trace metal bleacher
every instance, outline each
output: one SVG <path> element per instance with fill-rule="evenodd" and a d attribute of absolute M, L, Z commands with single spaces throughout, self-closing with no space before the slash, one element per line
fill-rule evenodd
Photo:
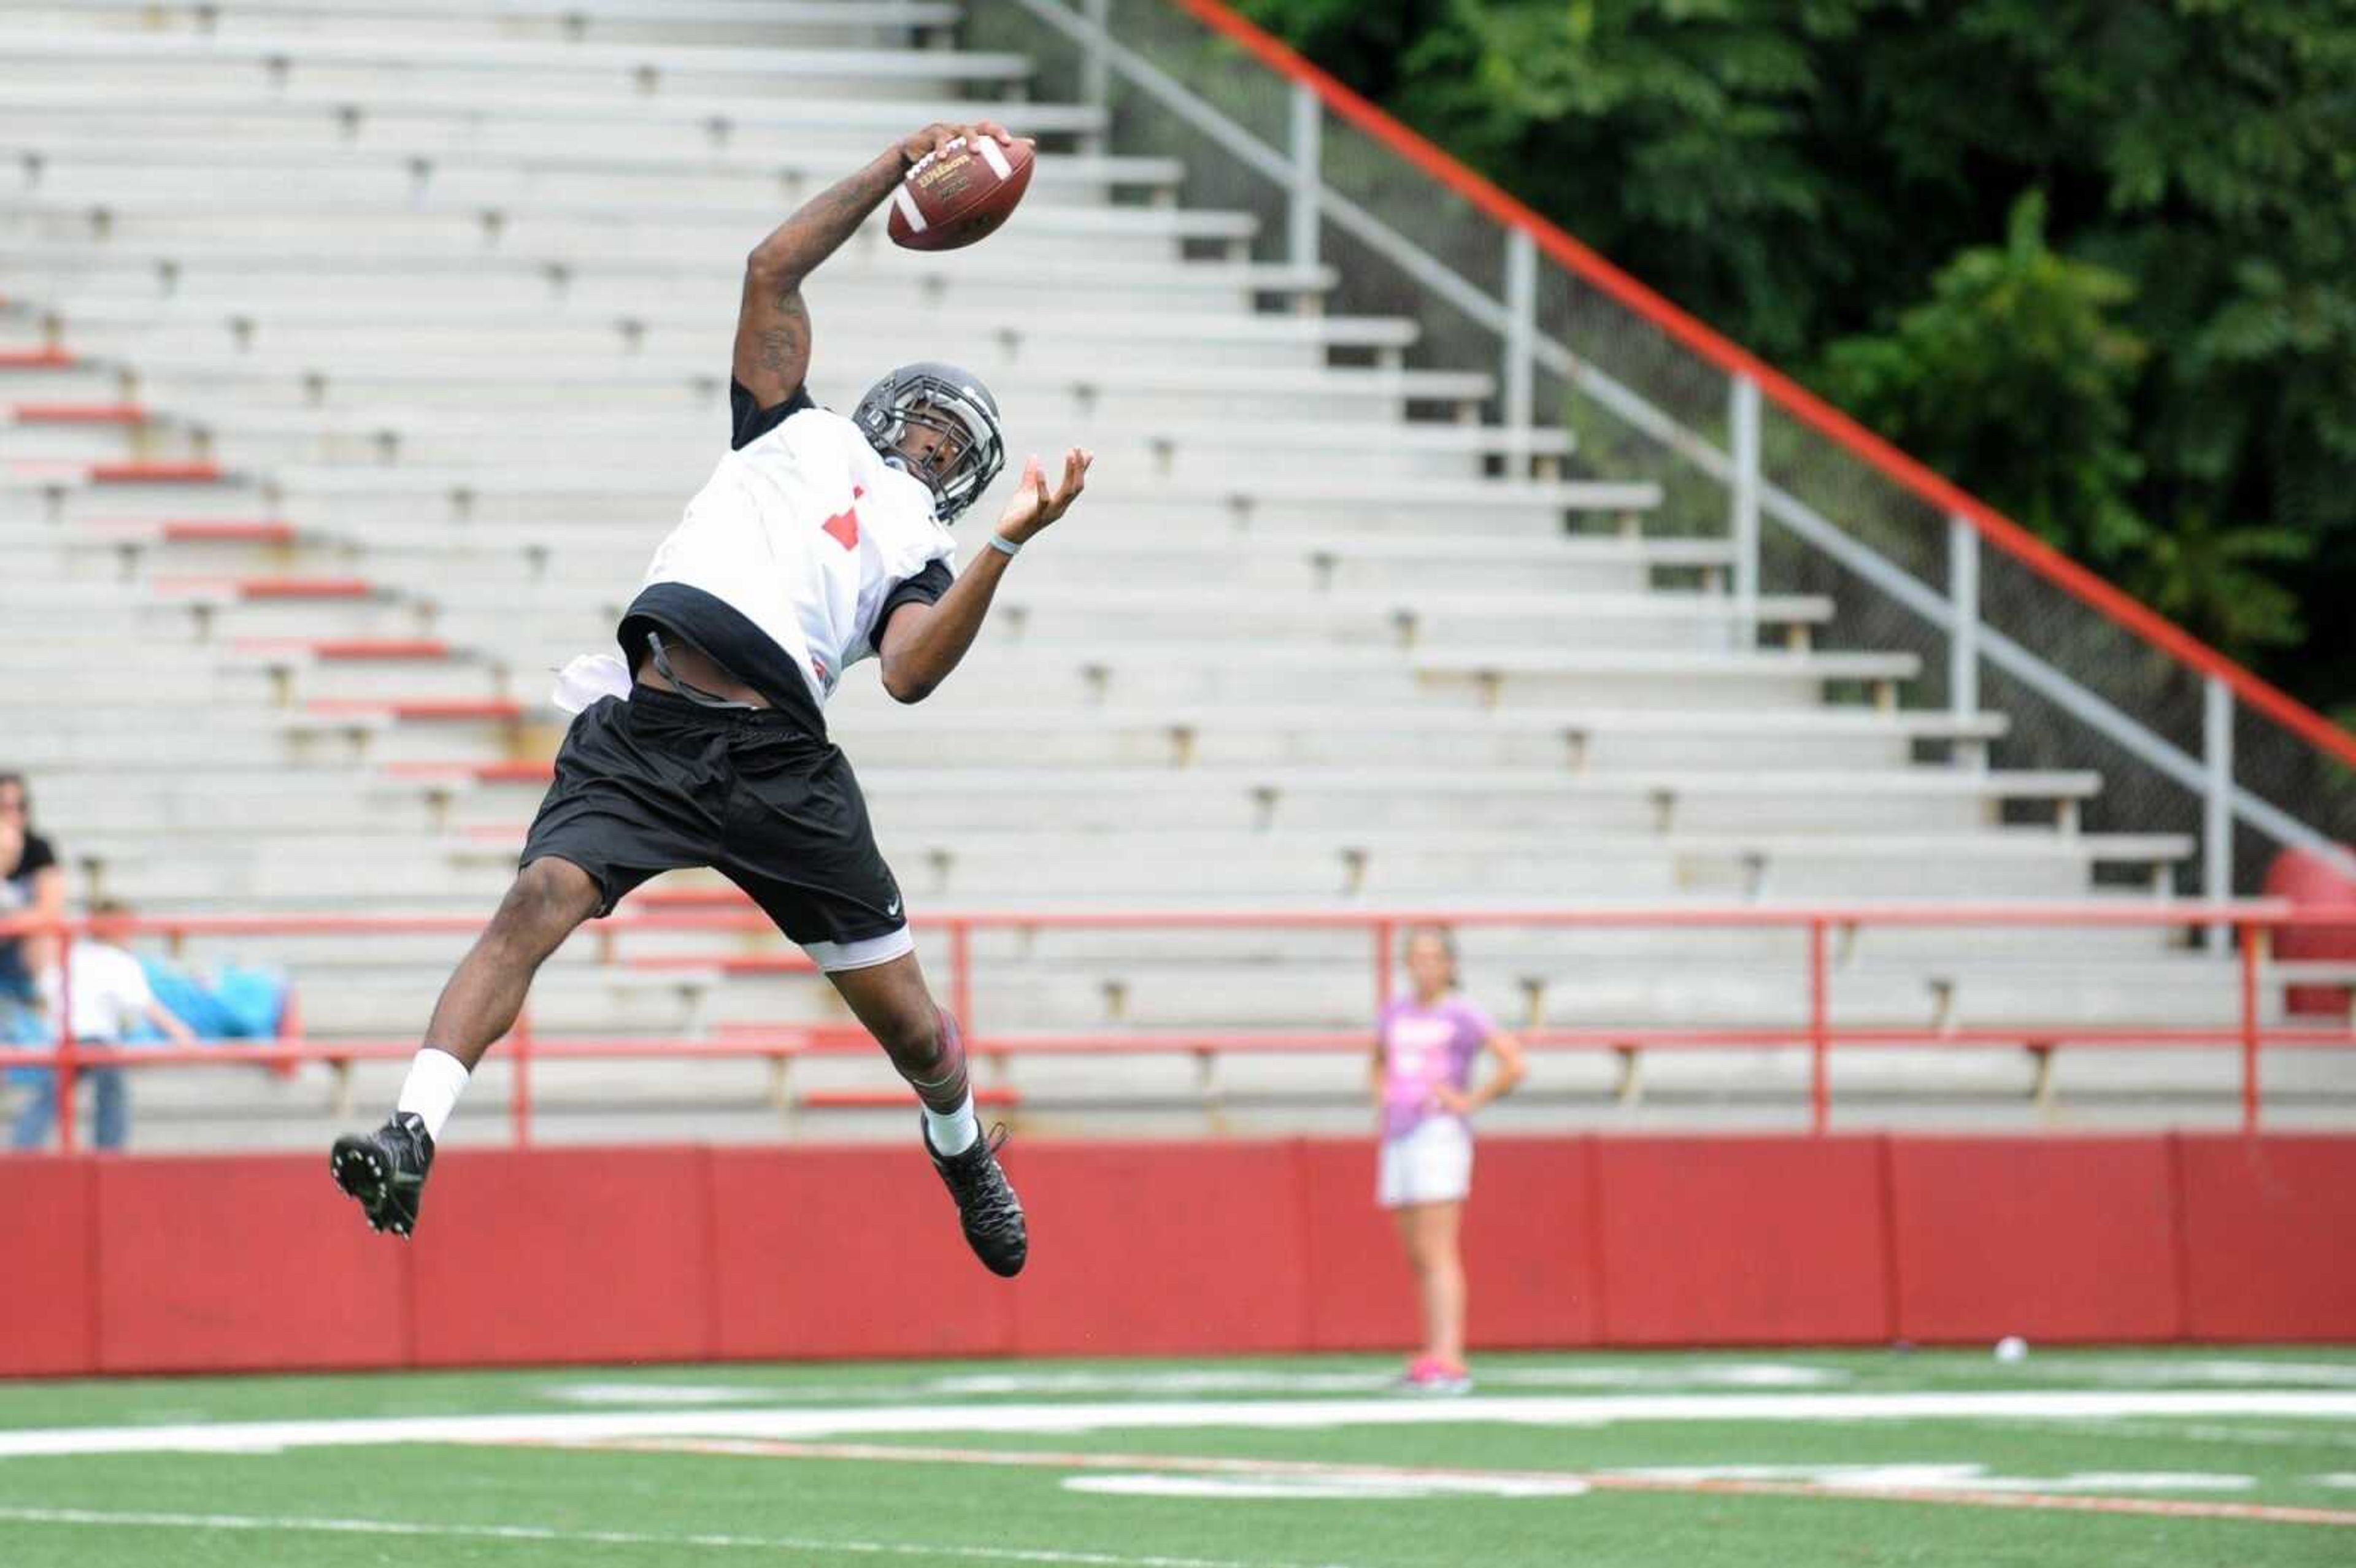
<path fill-rule="evenodd" d="M 1494 378 L 1429 356 L 1416 321 L 1322 310 L 1334 270 L 1269 260 L 1254 215 L 1182 206 L 1177 160 L 1103 151 L 1103 110 L 1033 99 L 1024 55 L 959 48 L 960 8 L 929 0 L 0 1 L 0 614 L 8 627 L 0 765 L 25 768 L 82 894 L 123 897 L 144 912 L 486 912 L 506 880 L 561 731 L 546 672 L 595 647 L 724 438 L 728 346 L 744 253 L 787 208 L 898 133 L 982 109 L 1043 141 L 1036 187 L 1016 219 L 981 248 L 940 257 L 895 251 L 873 223 L 811 282 L 817 395 L 839 408 L 898 359 L 953 358 L 992 382 L 1017 453 L 1085 443 L 1100 454 L 1086 503 L 1021 561 L 968 666 L 922 708 L 898 709 L 859 673 L 831 711 L 915 910 L 1657 904 L 1688 901 L 2148 898 L 2194 847 L 2182 834 L 2083 831 L 2096 773 L 1948 766 L 2006 732 L 2005 715 L 1909 709 L 1916 653 L 1818 649 L 1826 596 L 1728 597 L 1726 543 L 1652 531 L 1658 475 L 1577 472 L 1566 431 L 1492 424 Z M 976 937 L 978 1017 L 1022 1029 L 1348 1028 L 1367 1018 L 1365 944 L 1347 932 L 1060 930 Z M 2236 998 L 2211 960 L 2154 931 L 1878 933 L 1845 957 L 1838 1015 L 1901 1023 L 2228 1021 Z M 1501 1015 L 1600 1024 L 1788 1020 L 1802 1005 L 1794 933 L 1482 930 L 1467 933 L 1468 972 Z M 740 961 L 784 951 L 775 939 L 672 930 L 572 944 L 535 994 L 536 1029 L 671 1038 L 842 1015 L 813 976 Z M 765 1063 L 651 1059 L 548 1065 L 537 1089 L 553 1136 L 776 1136 Z M 1790 1122 L 1795 1052 L 1696 1051 L 1648 1066 L 1641 1099 L 1601 1054 L 1547 1056 L 1505 1120 Z M 462 935 L 195 938 L 185 955 L 284 962 L 315 1039 L 396 1037 L 419 1028 Z M 390 1085 L 383 1065 L 356 1074 L 170 1069 L 142 1074 L 138 1146 L 300 1145 Z M 1011 1061 L 1023 1117 L 1044 1127 L 1192 1131 L 1208 1115 L 1185 1065 L 1108 1056 Z M 2039 1066 L 2021 1051 L 1861 1053 L 1844 1087 L 1923 1119 L 2027 1120 Z M 1324 1055 L 1234 1063 L 1219 1125 L 1355 1126 L 1361 1066 Z M 2062 1087 L 2088 1119 L 2231 1083 L 2228 1063 L 2130 1050 L 2072 1060 Z M 825 1136 L 906 1131 L 898 1114 L 799 1110 Z M 880 1060 L 799 1067 L 817 1085 L 888 1085 Z M 2329 1064 L 2297 1063 L 2284 1082 L 2334 1087 Z"/>

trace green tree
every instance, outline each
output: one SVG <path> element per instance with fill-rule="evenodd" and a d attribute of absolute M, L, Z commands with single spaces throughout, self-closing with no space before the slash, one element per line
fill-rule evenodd
<path fill-rule="evenodd" d="M 2155 528 L 2134 499 L 2146 473 L 2130 399 L 2148 355 L 2147 345 L 2118 323 L 2136 291 L 2127 278 L 2104 267 L 2059 255 L 2047 244 L 2045 197 L 2032 192 L 2015 203 L 2004 246 L 1966 250 L 1933 278 L 1929 300 L 1904 312 L 1891 332 L 1838 339 L 1826 352 L 1820 379 L 1830 397 L 1942 471 L 1994 475 L 1991 499 L 2051 541 L 2120 581 L 2165 613 L 2221 642 L 2246 649 L 2297 643 L 2304 634 L 2295 597 L 2267 573 L 2307 556 L 2306 539 L 2284 528 L 2224 528 L 2205 514 L 2179 518 L 2172 528 Z"/>
<path fill-rule="evenodd" d="M 2338 611 L 2356 591 L 2356 0 L 1449 0 L 1365 6 L 1344 0 L 1241 0 L 1247 11 L 1688 309 L 1791 368 L 1884 431 L 2316 703 L 2356 702 L 2356 619 Z M 2053 350 L 2068 340 L 2094 350 L 2081 363 Z"/>

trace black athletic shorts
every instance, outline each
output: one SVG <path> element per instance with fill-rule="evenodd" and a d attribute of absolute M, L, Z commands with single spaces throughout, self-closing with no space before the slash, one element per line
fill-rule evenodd
<path fill-rule="evenodd" d="M 556 758 L 555 777 L 528 836 L 521 864 L 552 855 L 577 865 L 599 883 L 605 914 L 640 883 L 666 869 L 701 867 L 715 869 L 745 891 L 783 931 L 828 969 L 880 962 L 909 948 L 900 891 L 873 837 L 863 798 L 846 756 L 789 709 L 710 709 L 672 693 L 638 685 L 628 700 L 601 699 L 576 717 Z"/>

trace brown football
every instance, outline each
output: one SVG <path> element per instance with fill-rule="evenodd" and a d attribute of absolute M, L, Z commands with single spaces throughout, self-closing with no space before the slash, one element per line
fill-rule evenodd
<path fill-rule="evenodd" d="M 1034 164 L 1033 144 L 1021 139 L 1006 145 L 986 137 L 976 142 L 961 136 L 943 145 L 913 166 L 892 195 L 887 230 L 894 242 L 906 249 L 929 251 L 952 250 L 975 243 L 999 229 L 1020 202 L 1031 180 Z"/>

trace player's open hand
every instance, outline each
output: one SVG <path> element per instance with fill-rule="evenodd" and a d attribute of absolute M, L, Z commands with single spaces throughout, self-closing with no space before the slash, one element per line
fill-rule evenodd
<path fill-rule="evenodd" d="M 1023 543 L 1062 517 L 1081 495 L 1094 454 L 1076 446 L 1066 453 L 1060 482 L 1049 492 L 1039 458 L 1034 454 L 1026 460 L 1017 491 L 1008 503 L 998 525 L 998 534 L 1015 544 Z"/>
<path fill-rule="evenodd" d="M 1005 127 L 993 121 L 983 121 L 968 124 L 933 123 L 902 139 L 897 147 L 904 167 L 911 167 L 937 150 L 961 137 L 972 143 L 992 138 L 1003 145 L 1012 145 L 1016 139 Z"/>

